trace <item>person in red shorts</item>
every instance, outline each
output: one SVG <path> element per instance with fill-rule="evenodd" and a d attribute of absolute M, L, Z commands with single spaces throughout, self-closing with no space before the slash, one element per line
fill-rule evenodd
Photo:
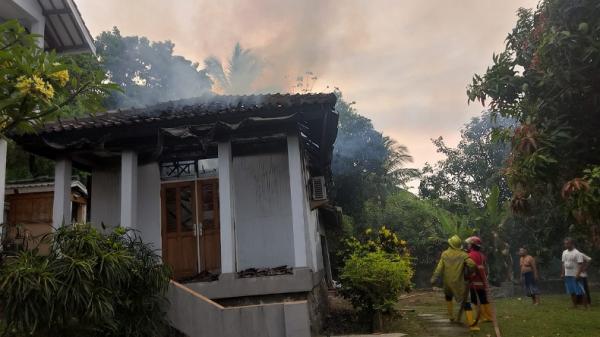
<path fill-rule="evenodd" d="M 492 322 L 492 314 L 486 290 L 487 278 L 486 266 L 487 260 L 486 256 L 481 251 L 482 242 L 480 238 L 473 235 L 464 241 L 467 243 L 467 250 L 469 257 L 477 265 L 477 271 L 467 276 L 469 282 L 469 286 L 471 298 L 471 303 L 475 304 L 479 303 L 479 309 L 480 311 L 479 316 L 482 322 Z"/>

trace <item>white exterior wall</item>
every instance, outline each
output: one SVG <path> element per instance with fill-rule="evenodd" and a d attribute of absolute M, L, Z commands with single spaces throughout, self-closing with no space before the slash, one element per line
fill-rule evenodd
<path fill-rule="evenodd" d="M 238 270 L 242 270 L 252 267 L 274 267 L 283 265 L 294 266 L 294 251 L 288 161 L 286 152 L 238 157 L 233 156 L 232 175 L 234 182 L 235 229 L 237 246 L 237 258 Z"/>
<path fill-rule="evenodd" d="M 310 202 L 311 198 L 310 181 L 310 176 L 306 159 L 304 159 L 303 162 L 303 171 L 302 169 L 304 188 L 304 201 L 305 217 L 307 249 L 308 265 L 313 271 L 318 271 L 323 269 L 322 254 L 320 239 L 320 235 L 318 230 L 319 226 L 318 213 L 317 209 L 311 210 Z"/>
<path fill-rule="evenodd" d="M 120 173 L 118 168 L 111 170 L 96 170 L 92 171 L 91 209 L 91 222 L 99 228 L 102 222 L 107 226 L 116 226 L 120 224 Z"/>
<path fill-rule="evenodd" d="M 135 229 L 140 231 L 144 242 L 152 243 L 156 249 L 161 249 L 161 237 L 160 172 L 157 162 L 145 165 L 139 165 L 137 169 L 137 212 Z M 93 170 L 92 175 L 91 206 L 91 221 L 95 226 L 99 227 L 102 222 L 108 227 L 121 225 L 121 216 L 120 212 L 121 200 L 121 181 L 119 167 L 112 170 Z"/>
<path fill-rule="evenodd" d="M 306 187 L 303 170 L 303 163 L 300 145 L 298 136 L 292 135 L 287 135 L 287 147 L 289 174 L 289 180 L 292 215 L 293 245 L 294 249 L 295 267 L 306 267 L 310 265 L 307 229 L 306 206 Z"/>
<path fill-rule="evenodd" d="M 144 242 L 152 244 L 154 249 L 162 249 L 161 230 L 161 204 L 160 195 L 161 187 L 159 163 L 152 163 L 138 166 L 137 201 L 137 222 L 136 229 L 140 231 Z"/>

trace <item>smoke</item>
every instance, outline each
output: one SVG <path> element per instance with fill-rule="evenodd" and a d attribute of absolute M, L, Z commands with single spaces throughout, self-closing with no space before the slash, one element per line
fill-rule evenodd
<path fill-rule="evenodd" d="M 228 61 L 227 67 L 223 67 L 223 63 L 213 56 L 209 57 L 204 61 L 206 73 L 210 76 L 213 81 L 213 91 L 226 94 L 248 94 L 254 92 L 252 86 L 261 73 L 263 65 L 259 58 L 250 50 L 241 48 L 240 43 L 236 43 L 231 57 Z"/>
<path fill-rule="evenodd" d="M 298 1 L 280 1 L 273 0 L 259 2 L 259 6 L 251 9 L 259 13 L 268 13 L 266 20 L 274 20 L 270 23 L 277 29 L 260 45 L 254 47 L 255 52 L 264 60 L 265 66 L 255 85 L 255 89 L 260 92 L 295 91 L 299 80 L 298 76 L 314 78 L 314 74 L 319 77 L 326 77 L 329 69 L 335 59 L 338 50 L 352 50 L 358 54 L 361 50 L 360 45 L 365 43 L 369 38 L 367 33 L 365 18 L 361 13 L 368 2 L 347 5 L 342 2 L 329 0 L 321 1 L 316 0 Z M 326 84 L 321 83 L 321 88 Z"/>
<path fill-rule="evenodd" d="M 123 92 L 113 92 L 106 103 L 108 108 L 140 106 L 147 106 L 167 101 L 193 97 L 208 93 L 212 84 L 204 70 L 199 70 L 199 65 L 188 60 L 181 56 L 173 55 L 174 44 L 169 41 L 159 42 L 151 42 L 146 37 L 129 36 L 123 37 L 118 29 L 114 28 L 111 32 L 103 32 L 96 40 L 97 52 L 102 64 L 107 71 L 110 80 L 116 83 L 122 88 Z"/>
<path fill-rule="evenodd" d="M 253 2 L 236 1 L 227 15 L 239 19 L 232 23 L 233 30 L 242 30 L 247 34 L 236 43 L 227 68 L 216 56 L 205 58 L 205 66 L 208 73 L 217 85 L 216 91 L 226 93 L 243 93 L 298 92 L 311 91 L 315 85 L 322 91 L 328 83 L 315 83 L 321 77 L 326 77 L 328 70 L 335 59 L 336 51 L 341 49 L 360 51 L 360 45 L 368 41 L 365 17 L 361 14 L 366 4 L 356 3 L 349 5 L 331 0 L 320 1 L 316 0 L 296 1 L 265 0 Z M 215 10 L 208 4 L 199 4 L 197 9 L 200 16 L 204 17 Z M 240 48 L 239 42 L 249 49 Z M 251 29 L 245 30 L 248 25 L 252 25 Z M 240 69 L 234 66 L 241 65 Z M 226 34 L 223 39 L 228 39 Z"/>
<path fill-rule="evenodd" d="M 410 148 L 415 157 L 415 167 L 441 158 L 428 139 L 442 136 L 455 145 L 459 139 L 457 131 L 467 119 L 480 113 L 480 107 L 466 104 L 465 87 L 474 73 L 482 73 L 490 63 L 492 54 L 502 50 L 506 35 L 514 27 L 515 12 L 520 6 L 534 7 L 538 0 L 473 0 L 451 1 L 427 0 L 413 1 L 375 0 L 320 1 L 314 0 L 229 0 L 225 1 L 191 0 L 76 0 L 86 22 L 94 35 L 117 24 L 126 35 L 147 36 L 154 41 L 173 40 L 176 44 L 174 53 L 201 62 L 211 55 L 222 62 L 225 71 L 233 48 L 238 41 L 263 63 L 260 73 L 250 86 L 251 92 L 296 92 L 297 77 L 312 71 L 318 79 L 309 86 L 315 91 L 330 91 L 333 86 L 339 86 L 347 98 L 357 101 L 356 109 L 372 119 L 375 127 Z"/>

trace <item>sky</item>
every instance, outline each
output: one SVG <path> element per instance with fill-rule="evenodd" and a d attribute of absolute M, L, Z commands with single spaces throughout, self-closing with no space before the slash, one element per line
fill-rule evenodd
<path fill-rule="evenodd" d="M 505 38 L 515 24 L 518 7 L 534 8 L 538 0 L 227 0 L 76 0 L 85 21 L 93 36 L 116 25 L 123 35 L 145 36 L 154 41 L 169 40 L 175 42 L 175 53 L 200 63 L 208 56 L 227 58 L 236 42 L 256 53 L 266 65 L 257 83 L 262 91 L 281 92 L 293 91 L 298 76 L 311 72 L 318 78 L 306 84 L 314 91 L 330 92 L 335 87 L 340 88 L 346 100 L 355 102 L 359 113 L 371 119 L 376 129 L 407 146 L 415 161 L 410 166 L 420 168 L 426 162 L 435 162 L 441 158 L 431 142 L 431 138 L 444 137 L 451 146 L 459 141 L 461 127 L 482 110 L 481 104 L 467 104 L 466 88 L 475 73 L 482 73 L 491 62 L 493 53 L 503 50 Z"/>

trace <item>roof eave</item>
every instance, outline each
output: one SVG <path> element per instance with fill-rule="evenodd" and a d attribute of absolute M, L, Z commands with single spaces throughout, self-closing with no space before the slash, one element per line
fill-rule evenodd
<path fill-rule="evenodd" d="M 78 53 L 87 52 L 96 53 L 96 49 L 93 38 L 87 27 L 77 6 L 73 0 L 59 0 L 62 7 L 57 8 L 53 2 L 47 2 L 52 7 L 44 7 L 42 0 L 36 0 L 41 8 L 46 21 L 46 42 L 50 44 L 50 41 L 54 41 L 57 45 L 52 45 L 51 48 L 55 49 L 59 52 L 64 53 Z M 60 17 L 60 25 L 53 23 L 52 16 L 56 17 L 61 15 L 68 15 L 69 19 L 73 26 L 74 30 L 65 24 Z M 64 42 L 62 37 L 58 36 L 57 27 L 60 26 L 68 35 L 67 43 Z M 76 40 L 70 41 L 71 36 L 75 36 L 82 41 L 81 44 L 75 44 Z M 48 35 L 53 37 L 48 41 Z M 72 41 L 74 45 L 69 45 Z"/>

